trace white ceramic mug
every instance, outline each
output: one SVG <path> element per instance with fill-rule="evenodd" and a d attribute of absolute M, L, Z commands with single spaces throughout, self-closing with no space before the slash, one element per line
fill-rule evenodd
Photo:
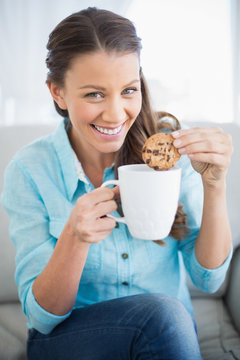
<path fill-rule="evenodd" d="M 172 225 L 174 221 L 178 205 L 181 177 L 181 169 L 176 167 L 165 171 L 156 171 L 144 164 L 135 164 L 133 165 L 126 165 L 118 167 L 118 172 L 119 180 L 110 180 L 103 183 L 101 187 L 112 185 L 119 185 L 120 189 L 121 200 L 124 217 L 116 217 L 112 215 L 107 215 L 113 218 L 118 222 L 123 222 L 127 225 L 132 236 L 140 239 L 149 240 L 158 240 L 163 239 L 169 235 Z"/>

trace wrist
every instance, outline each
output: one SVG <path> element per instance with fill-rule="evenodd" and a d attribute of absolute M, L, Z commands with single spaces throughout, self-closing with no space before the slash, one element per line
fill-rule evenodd
<path fill-rule="evenodd" d="M 218 194 L 227 192 L 226 191 L 226 180 L 225 178 L 223 179 L 211 182 L 202 180 L 203 182 L 204 193 L 205 192 L 214 193 Z"/>
<path fill-rule="evenodd" d="M 64 231 L 63 231 L 68 238 L 70 242 L 71 241 L 74 246 L 81 247 L 86 247 L 86 249 L 88 249 L 90 245 L 90 244 L 85 241 L 81 240 L 81 239 L 73 226 L 72 226 L 70 221 L 68 220 L 64 228 Z"/>

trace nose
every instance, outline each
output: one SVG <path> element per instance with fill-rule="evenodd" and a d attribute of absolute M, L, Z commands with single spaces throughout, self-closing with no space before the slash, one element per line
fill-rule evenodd
<path fill-rule="evenodd" d="M 125 106 L 125 101 L 120 98 L 116 97 L 112 99 L 109 99 L 106 103 L 105 109 L 104 110 L 102 114 L 102 119 L 110 124 L 121 124 L 126 121 L 128 116 L 127 113 Z"/>

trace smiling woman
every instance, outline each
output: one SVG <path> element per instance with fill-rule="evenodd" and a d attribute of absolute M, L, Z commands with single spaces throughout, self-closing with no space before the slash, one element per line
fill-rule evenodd
<path fill-rule="evenodd" d="M 201 359 L 197 333 L 183 263 L 195 284 L 205 292 L 216 291 L 223 281 L 231 259 L 231 239 L 226 206 L 226 174 L 232 151 L 231 138 L 219 128 L 204 128 L 182 129 L 177 119 L 169 114 L 153 111 L 146 82 L 140 64 L 141 41 L 132 22 L 122 16 L 106 10 L 88 8 L 66 17 L 54 28 L 49 37 L 46 63 L 48 68 L 47 84 L 58 113 L 63 117 L 55 133 L 34 142 L 19 151 L 6 169 L 2 201 L 11 218 L 11 235 L 17 250 L 16 265 L 16 279 L 23 308 L 28 319 L 28 360 L 67 360 L 71 351 L 71 360 L 85 358 L 91 360 L 116 359 L 174 359 L 183 360 Z M 164 232 L 164 242 L 152 235 L 146 241 L 140 226 L 136 237 L 131 234 L 126 224 L 116 225 L 116 220 L 107 215 L 119 209 L 120 191 L 118 187 L 112 189 L 99 186 L 104 182 L 116 178 L 120 166 L 143 163 L 142 149 L 146 139 L 160 131 L 169 133 L 177 152 L 183 154 L 178 162 L 182 175 L 179 205 L 177 200 L 168 235 Z M 157 181 L 156 185 L 161 196 L 157 200 L 155 215 L 161 225 L 158 210 L 166 186 Z M 143 197 L 137 178 L 132 185 L 138 197 Z M 173 123 L 167 123 L 166 117 L 171 118 Z"/>

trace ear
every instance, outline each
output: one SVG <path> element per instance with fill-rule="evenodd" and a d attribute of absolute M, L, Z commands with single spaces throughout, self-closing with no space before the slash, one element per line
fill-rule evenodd
<path fill-rule="evenodd" d="M 67 106 L 64 99 L 63 93 L 63 89 L 53 83 L 48 81 L 47 84 L 48 87 L 53 99 L 58 105 L 62 110 L 67 110 Z"/>

